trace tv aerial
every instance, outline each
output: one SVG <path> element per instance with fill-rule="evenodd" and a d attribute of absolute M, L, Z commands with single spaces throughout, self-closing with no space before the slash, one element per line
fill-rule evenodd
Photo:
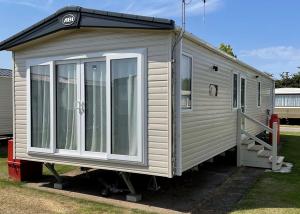
<path fill-rule="evenodd" d="M 186 19 L 186 6 L 192 3 L 193 0 L 182 0 L 182 27 L 183 31 L 185 31 Z M 206 4 L 207 0 L 201 0 L 199 1 L 203 2 L 203 23 L 205 23 L 206 11 Z"/>

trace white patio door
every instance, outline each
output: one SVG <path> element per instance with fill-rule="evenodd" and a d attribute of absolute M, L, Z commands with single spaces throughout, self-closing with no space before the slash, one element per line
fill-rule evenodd
<path fill-rule="evenodd" d="M 78 143 L 80 138 L 80 73 L 80 67 L 78 61 L 69 61 L 65 62 L 57 62 L 55 68 L 55 84 L 56 98 L 54 103 L 56 112 L 56 151 L 59 153 L 78 153 L 80 150 Z"/>
<path fill-rule="evenodd" d="M 81 120 L 81 152 L 85 155 L 89 156 L 93 156 L 101 158 L 105 158 L 107 151 L 107 137 L 108 133 L 107 124 L 107 116 L 108 112 L 107 109 L 109 108 L 107 100 L 107 93 L 109 89 L 109 85 L 107 79 L 106 63 L 105 59 L 92 59 L 88 60 L 81 61 Z"/>
<path fill-rule="evenodd" d="M 91 59 L 89 60 L 79 60 L 59 62 L 56 65 L 56 150 L 58 153 L 69 154 L 74 154 L 92 156 L 94 155 L 102 159 L 106 152 L 107 142 L 107 131 L 106 127 L 107 121 L 107 104 L 106 100 L 107 86 L 106 64 L 105 60 L 97 59 Z"/>

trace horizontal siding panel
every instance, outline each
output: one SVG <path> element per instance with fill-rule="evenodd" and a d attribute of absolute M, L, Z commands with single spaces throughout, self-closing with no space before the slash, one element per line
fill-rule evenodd
<path fill-rule="evenodd" d="M 41 43 L 35 42 L 30 48 L 21 49 L 15 52 L 15 65 L 16 69 L 14 86 L 15 90 L 15 101 L 16 109 L 15 121 L 16 125 L 15 134 L 17 149 L 17 157 L 23 159 L 59 163 L 105 169 L 123 171 L 161 176 L 170 176 L 171 169 L 169 168 L 170 164 L 169 137 L 169 83 L 170 47 L 171 47 L 170 34 L 157 31 L 132 31 L 128 30 L 124 31 L 118 30 L 74 30 L 72 34 L 67 33 L 55 34 L 60 36 L 49 36 L 47 40 L 40 39 Z M 27 155 L 27 112 L 26 93 L 27 89 L 26 80 L 26 61 L 30 59 L 60 55 L 73 55 L 85 52 L 91 52 L 117 50 L 124 49 L 131 49 L 133 48 L 146 48 L 148 57 L 147 70 L 148 75 L 147 78 L 148 106 L 147 110 L 148 114 L 148 131 L 147 135 L 148 139 L 148 166 L 141 166 L 126 164 L 112 163 L 103 161 L 87 160 L 82 160 L 59 157 L 47 157 L 41 158 L 37 156 Z M 63 36 L 68 34 L 68 38 Z"/>
<path fill-rule="evenodd" d="M 272 109 L 272 103 L 270 97 L 270 90 L 272 87 L 273 81 L 263 76 L 259 75 L 262 82 L 262 106 L 258 109 L 256 105 L 257 93 L 257 80 L 253 79 L 256 73 L 222 57 L 203 47 L 189 40 L 184 39 L 183 46 L 183 51 L 193 56 L 192 96 L 192 111 L 184 112 L 181 114 L 182 160 L 183 170 L 186 170 L 236 145 L 236 127 L 237 112 L 232 109 L 232 71 L 244 73 L 247 79 L 246 86 L 246 113 L 265 124 L 266 113 L 266 109 Z M 262 129 L 246 121 L 246 129 L 253 134 L 258 134 Z M 218 85 L 218 97 L 213 97 L 209 96 L 209 84 L 214 84 Z M 211 72 L 212 65 L 218 65 L 218 72 Z"/>

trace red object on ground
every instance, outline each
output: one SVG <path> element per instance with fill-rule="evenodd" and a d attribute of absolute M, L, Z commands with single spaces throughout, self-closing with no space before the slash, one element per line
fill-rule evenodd
<path fill-rule="evenodd" d="M 7 160 L 8 166 L 8 174 L 10 178 L 16 181 L 20 181 L 33 180 L 38 178 L 42 176 L 43 163 L 23 160 L 14 159 L 13 157 L 13 153 L 14 149 L 13 140 L 9 140 L 8 143 L 8 162 Z"/>
<path fill-rule="evenodd" d="M 269 122 L 269 127 L 272 128 L 273 128 L 273 123 L 276 122 L 277 122 L 278 126 L 277 129 L 277 144 L 280 144 L 280 120 L 278 116 L 278 114 L 272 114 L 270 119 Z M 272 133 L 270 133 L 269 136 L 269 143 L 272 144 Z"/>

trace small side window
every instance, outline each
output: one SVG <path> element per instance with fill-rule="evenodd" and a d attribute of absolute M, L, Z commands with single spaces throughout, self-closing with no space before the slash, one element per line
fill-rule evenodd
<path fill-rule="evenodd" d="M 237 104 L 239 103 L 237 103 L 238 97 L 238 76 L 237 74 L 233 74 L 233 93 L 232 106 L 233 108 L 237 108 Z"/>
<path fill-rule="evenodd" d="M 182 55 L 181 72 L 181 108 L 185 110 L 190 109 L 191 109 L 192 103 L 191 97 L 192 93 L 192 84 L 191 80 L 192 74 L 192 58 L 186 55 Z"/>
<path fill-rule="evenodd" d="M 260 107 L 261 105 L 261 82 L 258 82 L 257 85 L 257 106 Z"/>

